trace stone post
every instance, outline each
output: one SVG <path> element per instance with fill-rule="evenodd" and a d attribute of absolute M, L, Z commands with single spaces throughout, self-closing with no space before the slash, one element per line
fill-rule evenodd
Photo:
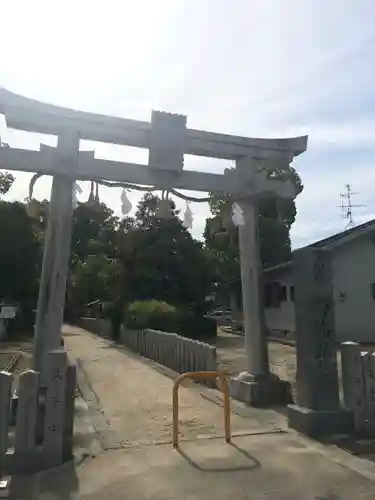
<path fill-rule="evenodd" d="M 342 383 L 343 389 L 343 399 L 345 407 L 352 410 L 355 406 L 359 406 L 363 404 L 365 391 L 364 382 L 364 377 L 361 352 L 361 346 L 356 342 L 348 341 L 341 344 Z M 360 405 L 356 404 L 357 399 Z"/>
<path fill-rule="evenodd" d="M 67 357 L 64 350 L 60 348 L 50 352 L 46 357 L 46 371 L 48 379 L 48 386 L 46 394 L 44 430 L 44 437 L 42 453 L 43 453 L 42 461 L 44 468 L 51 468 L 61 465 L 63 460 L 64 442 L 64 430 L 67 419 L 65 411 L 66 397 L 65 391 L 66 387 Z"/>
<path fill-rule="evenodd" d="M 45 361 L 46 353 L 59 347 L 65 300 L 66 284 L 70 251 L 72 215 L 72 194 L 78 165 L 79 143 L 79 136 L 75 133 L 59 135 L 55 156 L 59 169 L 63 174 L 54 175 L 51 195 L 47 230 L 44 251 L 41 280 L 39 290 L 34 342 L 34 368 L 41 373 L 41 384 L 46 385 L 45 372 Z"/>
<path fill-rule="evenodd" d="M 331 256 L 328 250 L 309 247 L 295 251 L 293 255 L 293 268 L 295 291 L 296 337 L 297 361 L 297 404 L 288 406 L 288 414 L 289 426 L 308 435 L 315 436 L 334 433 L 344 433 L 352 430 L 353 421 L 351 412 L 340 407 L 338 385 L 337 357 L 335 339 L 333 288 L 333 276 Z"/>
<path fill-rule="evenodd" d="M 8 445 L 8 435 L 9 413 L 11 393 L 12 377 L 10 373 L 4 371 L 0 371 L 0 482 L 4 473 L 5 465 L 5 456 L 7 451 Z"/>
<path fill-rule="evenodd" d="M 230 380 L 231 395 L 237 399 L 256 406 L 262 406 L 287 403 L 291 401 L 291 392 L 289 383 L 281 380 L 269 372 L 268 349 L 264 315 L 263 298 L 262 271 L 259 248 L 258 223 L 258 210 L 254 201 L 248 199 L 240 201 L 240 206 L 243 212 L 244 224 L 239 226 L 241 270 L 245 343 L 248 365 L 248 371 L 240 374 L 235 378 Z"/>
<path fill-rule="evenodd" d="M 18 472 L 29 472 L 33 470 L 37 470 L 39 464 L 36 464 L 36 438 L 37 410 L 39 379 L 39 374 L 32 370 L 27 370 L 21 374 L 19 379 L 18 402 L 18 407 L 16 421 L 15 444 L 15 451 L 17 467 Z"/>
<path fill-rule="evenodd" d="M 66 461 L 71 459 L 73 455 L 73 443 L 74 425 L 75 403 L 77 383 L 76 364 L 68 364 L 66 372 L 65 389 L 64 425 L 63 440 L 63 460 Z"/>

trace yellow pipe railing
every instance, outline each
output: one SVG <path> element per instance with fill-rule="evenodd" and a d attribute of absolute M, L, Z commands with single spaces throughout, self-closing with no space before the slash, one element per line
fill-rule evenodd
<path fill-rule="evenodd" d="M 179 444 L 179 407 L 178 390 L 182 381 L 187 378 L 193 379 L 202 378 L 217 378 L 221 379 L 224 398 L 224 418 L 225 440 L 229 444 L 231 440 L 230 417 L 230 409 L 229 386 L 227 376 L 223 372 L 215 371 L 198 371 L 196 372 L 188 372 L 180 375 L 174 383 L 173 390 L 173 433 L 172 440 L 173 448 L 178 448 Z"/>

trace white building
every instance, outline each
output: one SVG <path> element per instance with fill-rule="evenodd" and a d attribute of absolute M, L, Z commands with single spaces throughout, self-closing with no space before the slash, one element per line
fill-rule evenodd
<path fill-rule="evenodd" d="M 335 321 L 336 337 L 338 341 L 351 340 L 365 342 L 375 342 L 375 219 L 366 223 L 312 244 L 310 247 L 328 249 L 332 251 L 333 276 L 333 287 L 335 307 Z M 294 338 L 295 330 L 293 270 L 292 261 L 264 270 L 265 288 L 265 313 L 267 326 L 271 332 L 290 338 Z"/>

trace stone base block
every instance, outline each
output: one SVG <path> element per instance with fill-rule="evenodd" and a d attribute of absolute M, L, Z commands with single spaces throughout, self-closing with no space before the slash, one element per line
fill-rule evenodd
<path fill-rule="evenodd" d="M 276 376 L 272 374 L 265 376 L 257 377 L 251 374 L 245 372 L 240 374 L 236 377 L 229 380 L 230 396 L 247 404 L 258 407 L 263 407 L 289 404 L 293 401 L 291 393 L 291 387 L 289 382 L 281 380 Z"/>
<path fill-rule="evenodd" d="M 345 409 L 341 409 L 325 411 L 314 410 L 296 405 L 288 405 L 287 412 L 289 427 L 314 438 L 326 435 L 339 434 L 348 434 L 354 431 L 353 413 L 350 411 Z"/>

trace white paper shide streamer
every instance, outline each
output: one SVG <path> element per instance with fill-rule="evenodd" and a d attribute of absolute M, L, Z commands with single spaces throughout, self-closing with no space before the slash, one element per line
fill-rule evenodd
<path fill-rule="evenodd" d="M 132 205 L 127 196 L 127 189 L 124 188 L 122 191 L 121 198 L 121 212 L 123 216 L 127 215 L 131 210 L 132 209 Z"/>
<path fill-rule="evenodd" d="M 74 183 L 73 185 L 72 200 L 72 206 L 74 211 L 78 206 L 77 194 L 81 194 L 82 192 L 82 190 L 78 183 Z"/>
<path fill-rule="evenodd" d="M 244 220 L 244 216 L 242 208 L 236 203 L 234 203 L 232 209 L 232 220 L 235 226 L 243 226 L 245 222 Z"/>
<path fill-rule="evenodd" d="M 184 221 L 183 223 L 186 228 L 191 229 L 192 229 L 193 223 L 193 216 L 192 212 L 188 203 L 186 203 L 186 207 L 184 215 Z"/>

